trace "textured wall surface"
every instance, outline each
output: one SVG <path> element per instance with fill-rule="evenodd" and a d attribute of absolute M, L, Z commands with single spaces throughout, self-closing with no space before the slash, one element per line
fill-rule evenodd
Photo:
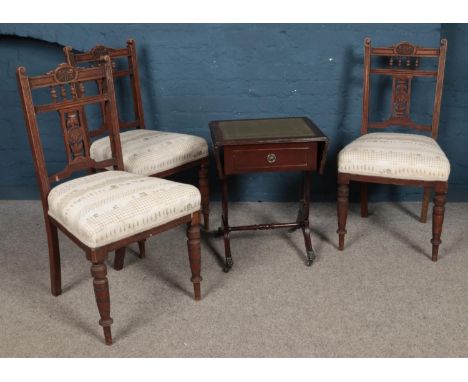
<path fill-rule="evenodd" d="M 130 36 L 137 42 L 145 115 L 148 128 L 195 134 L 209 139 L 208 122 L 215 119 L 308 115 L 332 139 L 325 176 L 314 176 L 314 200 L 334 200 L 336 184 L 336 154 L 339 149 L 358 136 L 361 116 L 363 41 L 369 35 L 375 45 L 388 45 L 404 40 L 427 46 L 437 46 L 442 32 L 449 38 L 449 58 L 447 64 L 447 79 L 444 96 L 440 142 L 452 162 L 453 169 L 449 194 L 452 199 L 467 200 L 468 179 L 463 151 L 468 138 L 464 123 L 466 119 L 464 109 L 468 99 L 467 57 L 463 47 L 468 39 L 466 26 L 431 24 L 376 25 L 372 24 L 253 25 L 249 24 L 225 25 L 166 25 L 114 24 L 92 25 L 40 25 L 10 24 L 0 26 L 0 129 L 0 198 L 37 198 L 37 188 L 14 76 L 16 66 L 24 65 L 30 74 L 41 74 L 63 61 L 61 50 L 63 45 L 70 45 L 79 50 L 86 50 L 99 43 L 113 47 L 122 46 Z M 260 174 L 243 176 L 232 180 L 232 198 L 240 200 L 296 200 L 298 195 L 299 177 L 295 174 Z M 370 189 L 372 200 L 419 198 L 419 189 L 375 186 Z M 60 141 L 44 134 L 44 145 L 47 150 L 61 150 Z M 219 187 L 213 165 L 211 180 L 214 198 L 219 198 Z M 390 100 L 375 102 L 377 115 L 384 115 Z M 431 97 L 422 87 L 414 92 L 421 96 L 421 105 Z M 195 176 L 189 175 L 178 179 L 193 181 Z M 428 116 L 421 112 L 420 117 L 424 120 Z"/>
<path fill-rule="evenodd" d="M 468 24 L 443 24 L 441 33 L 448 41 L 448 48 L 442 112 L 441 114 L 439 143 L 444 148 L 451 163 L 451 170 L 449 192 L 453 199 L 468 201 L 468 158 L 466 154 L 468 149 L 468 53 L 466 49 L 468 45 Z"/>

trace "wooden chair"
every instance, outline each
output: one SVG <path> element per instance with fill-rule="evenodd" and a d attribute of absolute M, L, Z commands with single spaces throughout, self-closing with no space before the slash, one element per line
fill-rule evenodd
<path fill-rule="evenodd" d="M 121 133 L 121 138 L 124 167 L 125 171 L 136 174 L 163 178 L 199 166 L 199 187 L 201 194 L 201 202 L 205 229 L 209 230 L 209 194 L 208 171 L 209 167 L 208 144 L 203 138 L 190 135 L 144 129 L 145 125 L 136 52 L 135 40 L 129 39 L 125 48 L 114 49 L 99 45 L 87 52 L 81 53 L 75 53 L 70 46 L 64 48 L 65 59 L 72 66 L 95 65 L 99 62 L 99 58 L 104 55 L 109 55 L 112 60 L 114 79 L 129 77 L 133 102 L 134 120 L 130 121 L 123 121 L 119 119 L 120 129 L 131 129 Z M 111 154 L 109 139 L 105 137 L 94 141 L 91 145 L 91 157 L 98 160 L 104 160 L 109 158 Z M 114 267 L 117 271 L 123 268 L 125 252 L 125 248 L 117 250 L 115 258 Z M 106 133 L 105 125 L 98 129 L 90 132 L 91 137 L 99 137 Z M 115 62 L 121 58 L 127 61 L 126 69 L 119 67 Z M 145 257 L 145 249 L 144 242 L 139 242 L 140 257 Z"/>
<path fill-rule="evenodd" d="M 368 217 L 367 183 L 374 183 L 425 187 L 420 222 L 426 221 L 431 188 L 435 191 L 433 215 L 432 260 L 437 261 L 444 215 L 450 165 L 447 157 L 436 142 L 438 131 L 447 46 L 447 41 L 442 39 L 439 48 L 422 48 L 404 41 L 394 46 L 383 48 L 371 46 L 371 40 L 366 37 L 364 45 L 364 65 L 363 110 L 361 136 L 343 149 L 338 155 L 338 200 L 337 207 L 338 221 L 339 249 L 343 251 L 348 209 L 349 181 L 361 182 L 361 217 Z M 435 93 L 432 115 L 431 125 L 418 124 L 410 118 L 410 105 L 412 80 L 417 77 L 435 77 Z M 381 122 L 369 122 L 370 87 L 371 75 L 390 76 L 392 81 L 391 117 Z M 384 129 L 393 126 L 399 126 L 413 129 L 418 131 L 431 133 L 431 137 L 417 134 L 379 133 L 368 133 L 368 129 Z M 424 70 L 420 64 L 421 59 L 437 59 L 437 70 Z M 373 67 L 373 57 L 388 58 L 386 67 Z"/>
<path fill-rule="evenodd" d="M 99 323 L 103 328 L 106 344 L 112 344 L 109 289 L 105 262 L 108 252 L 121 248 L 182 224 L 188 224 L 187 236 L 189 257 L 196 301 L 200 299 L 200 230 L 199 225 L 200 193 L 196 187 L 160 179 L 131 174 L 123 171 L 123 162 L 118 129 L 118 123 L 110 58 L 104 58 L 105 65 L 86 69 L 79 69 L 63 63 L 53 70 L 42 76 L 28 77 L 24 66 L 17 69 L 18 84 L 43 207 L 49 252 L 51 291 L 54 296 L 61 295 L 61 272 L 58 233 L 58 228 L 82 249 L 91 263 L 91 271 L 97 304 L 101 319 Z M 39 130 L 38 114 L 57 112 L 64 141 L 67 163 L 64 169 L 49 176 Z M 109 159 L 98 161 L 90 158 L 90 136 L 85 112 L 85 108 L 93 104 L 101 104 L 105 113 L 112 154 Z M 90 174 L 60 183 L 52 188 L 52 184 L 66 179 L 84 170 Z M 92 95 L 86 95 L 90 85 L 95 87 L 96 81 L 104 85 Z M 112 166 L 115 171 L 101 171 L 92 173 Z M 48 103 L 40 103 L 32 100 L 44 100 L 45 95 Z"/>

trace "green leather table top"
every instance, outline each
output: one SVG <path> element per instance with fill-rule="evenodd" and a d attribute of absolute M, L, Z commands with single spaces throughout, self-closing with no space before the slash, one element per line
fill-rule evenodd
<path fill-rule="evenodd" d="M 212 130 L 215 130 L 216 140 L 220 143 L 227 141 L 238 141 L 257 140 L 261 141 L 276 140 L 285 140 L 285 141 L 297 139 L 312 140 L 326 138 L 323 134 L 311 121 L 306 118 L 300 117 L 295 118 L 284 118 L 262 119 L 238 120 L 215 121 L 210 124 Z"/>

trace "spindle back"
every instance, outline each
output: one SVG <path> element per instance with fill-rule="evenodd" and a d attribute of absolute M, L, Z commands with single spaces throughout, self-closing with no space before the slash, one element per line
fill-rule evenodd
<path fill-rule="evenodd" d="M 436 139 L 438 135 L 441 103 L 447 47 L 447 40 L 442 38 L 439 48 L 425 48 L 417 46 L 405 41 L 390 47 L 372 47 L 370 38 L 366 38 L 364 44 L 364 73 L 363 96 L 363 113 L 361 131 L 361 135 L 367 133 L 369 129 L 382 129 L 394 126 L 402 126 L 421 131 L 430 132 L 432 137 Z M 432 115 L 432 125 L 418 124 L 412 120 L 410 114 L 411 89 L 412 81 L 416 77 L 432 77 L 436 79 L 435 86 L 435 94 Z M 387 120 L 379 122 L 369 122 L 370 85 L 372 75 L 390 76 L 392 80 L 391 115 Z M 437 70 L 426 70 L 421 68 L 421 59 L 437 59 Z M 386 67 L 378 68 L 372 66 L 372 57 L 387 57 Z"/>
<path fill-rule="evenodd" d="M 128 39 L 126 48 L 111 48 L 101 45 L 97 45 L 89 51 L 81 53 L 73 52 L 72 47 L 68 46 L 64 48 L 64 53 L 67 63 L 75 67 L 84 66 L 97 66 L 101 65 L 99 58 L 104 55 L 108 55 L 111 59 L 114 79 L 129 77 L 133 105 L 134 119 L 129 121 L 123 121 L 119 119 L 119 125 L 121 129 L 136 128 L 145 128 L 142 100 L 141 93 L 135 42 L 133 39 Z M 101 136 L 105 134 L 106 129 L 104 125 L 90 132 L 91 137 Z M 115 61 L 118 59 L 127 59 L 127 68 L 118 68 Z M 101 112 L 104 118 L 104 112 L 101 106 Z"/>
<path fill-rule="evenodd" d="M 112 167 L 117 170 L 123 170 L 123 161 L 120 143 L 119 130 L 110 57 L 101 57 L 103 65 L 92 68 L 80 69 L 65 63 L 43 75 L 28 77 L 24 67 L 17 68 L 17 80 L 29 139 L 43 203 L 47 203 L 47 196 L 51 188 L 51 184 L 70 177 L 73 173 L 84 170 L 90 172 L 108 167 Z M 67 164 L 62 171 L 49 175 L 46 166 L 46 162 L 39 131 L 38 114 L 57 111 L 64 142 Z M 105 161 L 95 161 L 90 156 L 90 137 L 85 110 L 85 106 L 102 103 L 107 122 L 104 127 L 109 129 L 113 158 Z M 50 102 L 38 104 L 34 101 L 34 92 L 48 88 L 50 95 Z M 95 88 L 96 81 L 100 81 L 103 85 L 93 95 L 86 95 L 86 88 L 90 86 Z"/>

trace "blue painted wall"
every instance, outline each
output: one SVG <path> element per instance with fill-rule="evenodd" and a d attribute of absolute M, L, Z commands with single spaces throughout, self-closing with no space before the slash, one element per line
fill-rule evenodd
<path fill-rule="evenodd" d="M 63 61 L 61 50 L 63 45 L 70 45 L 79 50 L 86 50 L 99 43 L 110 46 L 122 46 L 130 36 L 137 41 L 145 115 L 148 128 L 195 134 L 209 139 L 208 122 L 215 119 L 308 115 L 330 138 L 332 143 L 325 175 L 314 177 L 314 200 L 334 200 L 336 184 L 336 154 L 339 149 L 358 136 L 360 127 L 363 48 L 363 39 L 369 35 L 376 45 L 388 45 L 405 39 L 420 45 L 437 46 L 442 33 L 449 39 L 449 55 L 443 107 L 440 141 L 453 166 L 449 196 L 452 200 L 468 200 L 468 179 L 463 151 L 468 139 L 465 108 L 468 98 L 467 54 L 465 50 L 468 28 L 463 25 L 417 24 L 307 24 L 264 24 L 260 25 L 242 24 L 214 25 L 191 24 L 177 25 L 152 24 L 99 25 L 9 24 L 0 26 L 0 157 L 0 198 L 37 198 L 37 188 L 14 76 L 15 67 L 24 65 L 30 74 L 41 74 Z M 297 174 L 260 174 L 240 176 L 232 181 L 232 198 L 239 200 L 297 200 L 299 181 Z M 418 189 L 375 186 L 370 191 L 372 200 L 402 199 L 407 200 L 420 198 Z M 413 105 L 415 113 L 424 121 L 429 115 L 418 111 L 430 97 L 422 85 L 417 91 L 419 101 Z M 44 137 L 47 150 L 60 150 L 61 143 L 46 133 Z M 214 199 L 219 198 L 219 188 L 213 165 L 211 180 Z M 389 102 L 375 102 L 377 115 L 385 114 Z M 177 178 L 186 181 L 195 181 L 193 174 Z"/>
<path fill-rule="evenodd" d="M 443 102 L 440 125 L 441 132 L 439 140 L 440 145 L 444 148 L 451 163 L 451 171 L 449 191 L 453 199 L 468 201 L 468 158 L 467 154 L 468 146 L 468 50 L 468 24 L 442 24 L 441 35 L 449 41 L 448 47 Z"/>

